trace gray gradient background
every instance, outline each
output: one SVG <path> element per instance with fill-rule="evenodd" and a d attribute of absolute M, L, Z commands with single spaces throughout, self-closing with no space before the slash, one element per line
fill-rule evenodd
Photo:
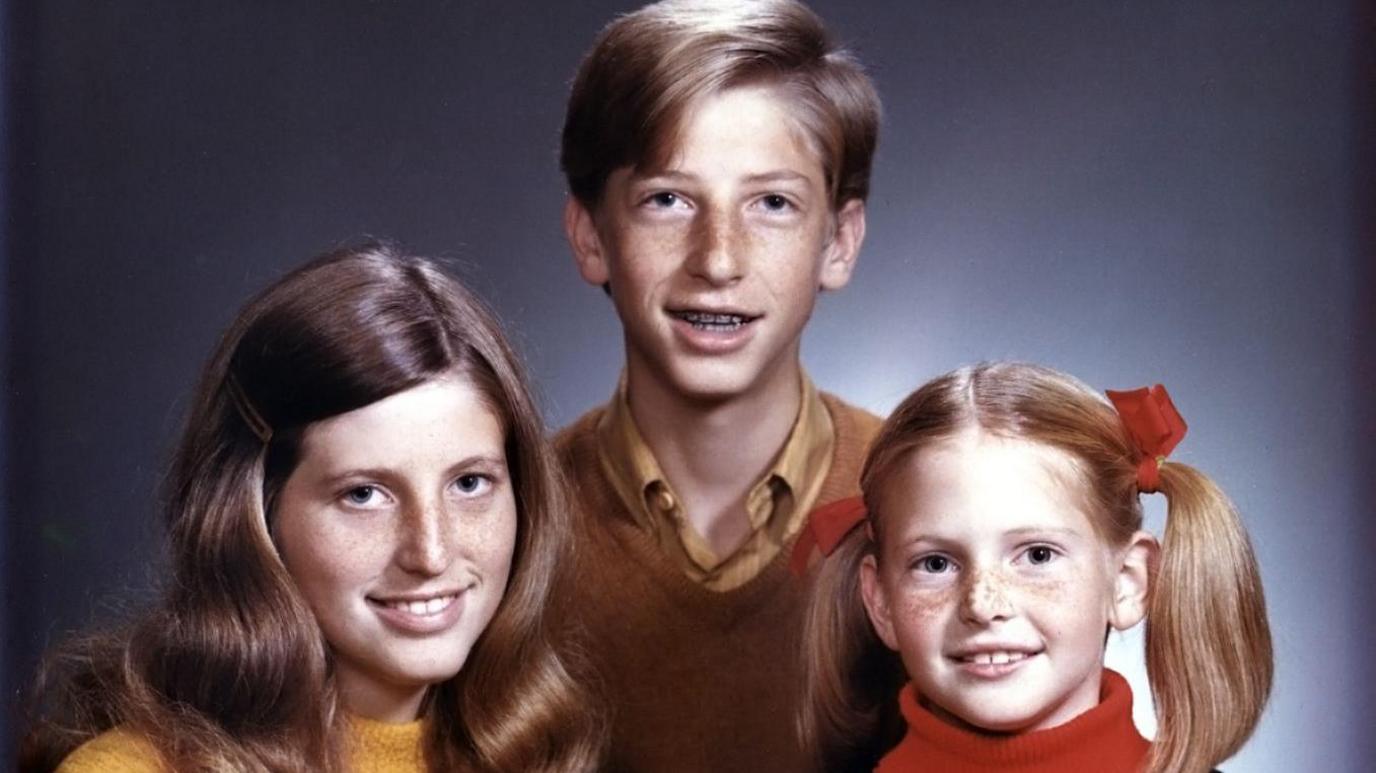
<path fill-rule="evenodd" d="M 815 3 L 868 64 L 887 104 L 861 265 L 850 288 L 822 298 L 804 343 L 804 361 L 819 384 L 882 413 L 927 377 L 981 358 L 1019 358 L 1052 364 L 1104 388 L 1166 382 L 1192 427 L 1178 457 L 1211 473 L 1241 506 L 1261 558 L 1276 641 L 1278 682 L 1263 725 L 1226 771 L 1360 770 L 1376 757 L 1371 649 L 1375 532 L 1370 520 L 1372 337 L 1373 12 L 1368 4 L 1341 2 L 1080 2 Z M 5 470 L 0 538 L 5 703 L 10 704 L 44 644 L 129 600 L 142 598 L 159 565 L 152 494 L 201 361 L 242 300 L 294 264 L 331 244 L 362 234 L 392 237 L 418 252 L 451 257 L 510 323 L 540 385 L 551 424 L 563 424 L 610 393 L 621 359 L 619 328 L 607 299 L 579 281 L 558 227 L 563 191 L 555 156 L 568 79 L 598 27 L 633 3 L 527 4 L 517 13 L 506 3 L 49 2 L 8 3 L 0 16 L 5 74 L 0 137 L 6 149 L 0 357 L 6 383 L 0 414 Z M 1136 638 L 1114 643 L 1110 661 L 1133 674 L 1139 702 L 1146 703 Z M 0 766 L 12 740 L 0 733 Z"/>

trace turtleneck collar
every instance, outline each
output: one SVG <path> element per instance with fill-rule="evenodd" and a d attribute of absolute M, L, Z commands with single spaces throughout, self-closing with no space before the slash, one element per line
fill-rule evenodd
<path fill-rule="evenodd" d="M 1098 705 L 1065 724 L 1045 730 L 1010 735 L 990 736 L 953 726 L 921 706 L 911 683 L 903 687 L 899 697 L 900 709 L 909 727 L 904 739 L 879 762 L 877 773 L 912 773 L 918 771 L 942 771 L 948 773 L 983 773 L 997 771 L 1021 773 L 1062 773 L 1080 771 L 1103 773 L 1139 771 L 1150 745 L 1139 733 L 1132 721 L 1132 693 L 1125 679 L 1115 672 L 1104 669 Z"/>

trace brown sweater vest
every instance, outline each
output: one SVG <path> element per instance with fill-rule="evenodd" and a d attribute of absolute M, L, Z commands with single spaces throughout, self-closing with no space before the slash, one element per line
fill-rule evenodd
<path fill-rule="evenodd" d="M 647 772 L 801 771 L 807 768 L 794 730 L 801 668 L 798 643 L 809 582 L 793 577 L 788 570 L 789 549 L 785 549 L 757 576 L 737 589 L 718 593 L 699 586 L 664 559 L 650 535 L 637 525 L 601 471 L 594 432 L 604 408 L 590 411 L 558 434 L 554 442 L 574 492 L 577 569 L 571 597 L 573 614 L 587 631 L 587 655 L 601 677 L 612 714 L 612 735 L 607 770 Z M 881 420 L 823 393 L 837 435 L 833 461 L 816 504 L 858 494 L 859 467 Z"/>

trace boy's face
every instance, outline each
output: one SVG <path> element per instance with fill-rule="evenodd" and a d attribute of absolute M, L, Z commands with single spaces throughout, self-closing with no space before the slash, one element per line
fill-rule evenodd
<path fill-rule="evenodd" d="M 639 172 L 623 167 L 610 176 L 595 214 L 571 199 L 566 211 L 566 227 L 583 279 L 594 285 L 608 285 L 625 333 L 631 380 L 654 379 L 683 397 L 700 400 L 723 400 L 792 378 L 798 366 L 799 340 L 820 288 L 838 289 L 848 282 L 864 231 L 863 203 L 855 199 L 833 212 L 820 158 L 804 140 L 800 128 L 775 90 L 744 86 L 707 97 L 687 112 L 669 168 Z"/>

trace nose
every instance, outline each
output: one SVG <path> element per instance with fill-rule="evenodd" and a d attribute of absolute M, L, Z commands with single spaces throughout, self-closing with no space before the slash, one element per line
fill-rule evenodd
<path fill-rule="evenodd" d="M 971 572 L 966 582 L 960 607 L 961 616 L 965 621 L 973 624 L 986 625 L 995 621 L 1009 619 L 1014 613 L 1007 580 L 997 572 L 985 570 Z"/>
<path fill-rule="evenodd" d="M 737 215 L 709 206 L 704 208 L 695 225 L 691 252 L 687 265 L 688 272 L 693 276 L 713 286 L 730 286 L 743 276 L 744 264 L 742 250 L 742 226 Z"/>
<path fill-rule="evenodd" d="M 406 571 L 415 574 L 429 576 L 441 574 L 449 565 L 451 558 L 448 529 L 449 519 L 443 504 L 437 501 L 419 503 L 413 507 L 398 522 L 398 548 L 396 556 L 397 564 Z"/>

